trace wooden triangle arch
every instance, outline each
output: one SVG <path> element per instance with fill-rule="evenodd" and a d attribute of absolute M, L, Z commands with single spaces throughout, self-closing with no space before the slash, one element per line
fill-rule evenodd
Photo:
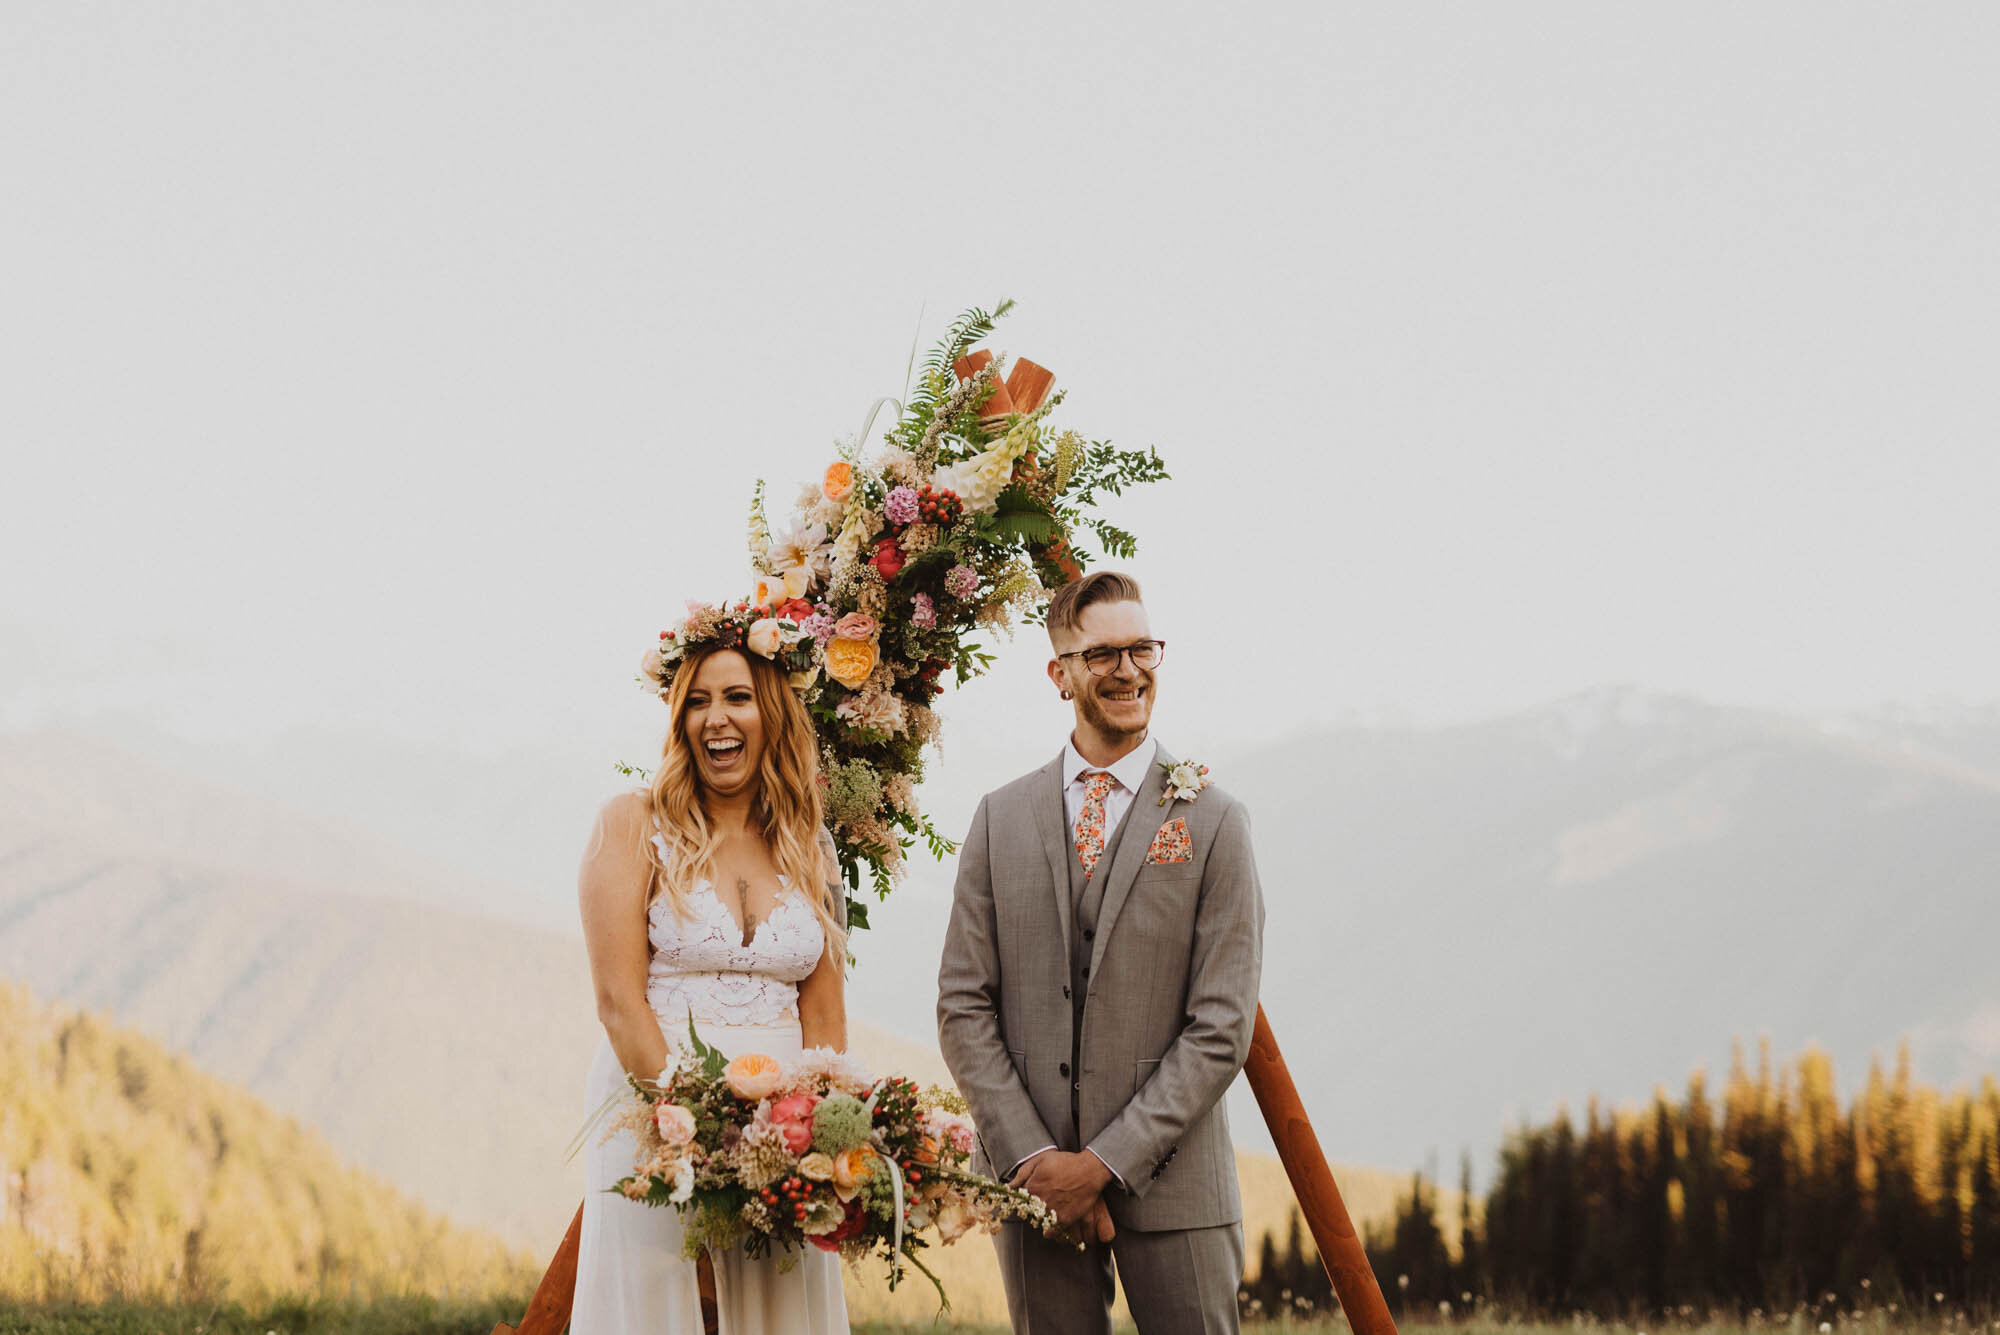
<path fill-rule="evenodd" d="M 1354 1335 L 1396 1335 L 1396 1327 L 1261 1006 L 1259 1007 L 1245 1075 L 1261 1110 L 1317 1248 Z M 580 1207 L 518 1326 L 497 1323 L 492 1335 L 562 1335 L 569 1322 L 574 1295 L 582 1211 Z M 702 1304 L 706 1331 L 715 1332 L 712 1279 L 704 1276 Z"/>

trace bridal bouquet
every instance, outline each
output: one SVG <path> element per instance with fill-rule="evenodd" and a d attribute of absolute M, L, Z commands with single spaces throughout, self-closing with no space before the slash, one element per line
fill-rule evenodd
<path fill-rule="evenodd" d="M 1137 540 L 1097 513 L 1101 498 L 1168 476 L 1157 452 L 1125 450 L 1054 427 L 1050 416 L 1062 400 L 1050 371 L 1022 357 L 1006 368 L 988 351 L 974 348 L 1012 304 L 964 313 L 922 364 L 907 404 L 880 399 L 856 439 L 844 445 L 802 489 L 782 526 L 774 529 L 758 482 L 748 523 L 751 592 L 721 607 L 695 606 L 646 653 L 642 681 L 663 695 L 690 648 L 720 638 L 780 662 L 810 709 L 820 738 L 826 818 L 850 886 L 858 889 L 865 864 L 878 897 L 886 897 L 901 872 L 904 852 L 921 837 L 939 857 L 954 849 L 918 810 L 923 751 L 940 726 L 931 705 L 947 672 L 960 683 L 985 671 L 993 659 L 978 640 L 982 632 L 1010 633 L 1016 620 L 1035 621 L 1049 589 L 1079 578 L 1090 557 L 1077 543 L 1087 530 L 1108 556 L 1130 558 Z M 894 423 L 874 442 L 868 437 L 884 404 L 896 411 Z M 866 927 L 865 906 L 850 900 L 851 926 Z"/>
<path fill-rule="evenodd" d="M 847 1056 L 823 1048 L 809 1049 L 788 1069 L 766 1054 L 747 1053 L 730 1060 L 698 1039 L 690 1022 L 690 1052 L 651 1087 L 632 1080 L 635 1097 L 613 1124 L 632 1133 L 640 1146 L 634 1169 L 616 1188 L 633 1201 L 681 1210 L 689 1258 L 708 1248 L 742 1246 L 754 1257 L 811 1245 L 855 1259 L 877 1251 L 890 1263 L 890 1288 L 898 1284 L 906 1258 L 928 1277 L 948 1306 L 942 1284 L 918 1256 L 933 1236 L 947 1245 L 974 1227 L 991 1231 L 1007 1218 L 1021 1218 L 1050 1233 L 1057 1227 L 1054 1212 L 1037 1198 L 969 1171 L 974 1127 L 958 1094 L 898 1077 L 873 1079 Z"/>

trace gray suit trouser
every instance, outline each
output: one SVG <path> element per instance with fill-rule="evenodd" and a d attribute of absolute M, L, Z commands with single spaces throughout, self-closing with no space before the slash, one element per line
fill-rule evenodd
<path fill-rule="evenodd" d="M 1235 1335 L 1239 1330 L 1237 1288 L 1245 1266 L 1242 1225 L 1154 1232 L 1120 1229 L 1109 1246 L 1094 1241 L 1082 1249 L 1046 1237 L 1018 1221 L 1008 1221 L 995 1240 L 1015 1335 L 1111 1335 L 1110 1310 L 1114 1294 L 1114 1267 L 1141 1335 Z"/>

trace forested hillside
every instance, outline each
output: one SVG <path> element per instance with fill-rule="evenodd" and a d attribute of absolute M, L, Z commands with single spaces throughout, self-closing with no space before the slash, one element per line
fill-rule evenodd
<path fill-rule="evenodd" d="M 489 1235 L 452 1226 L 366 1173 L 344 1165 L 318 1136 L 152 1042 L 75 1009 L 38 1004 L 20 987 L 0 983 L 0 1296 L 30 1299 L 133 1297 L 256 1301 L 285 1296 L 369 1297 L 400 1293 L 485 1296 L 497 1292 L 527 1292 L 539 1268 Z"/>

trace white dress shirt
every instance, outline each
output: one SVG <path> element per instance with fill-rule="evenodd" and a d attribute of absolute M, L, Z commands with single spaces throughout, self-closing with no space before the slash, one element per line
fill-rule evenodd
<path fill-rule="evenodd" d="M 1094 766 L 1082 757 L 1072 740 L 1066 743 L 1062 758 L 1066 818 L 1073 843 L 1077 821 L 1085 796 L 1085 774 L 1101 768 L 1112 776 L 1113 784 L 1106 796 L 1104 840 L 1108 846 L 1120 823 L 1131 806 L 1153 765 L 1159 744 L 1148 738 L 1125 756 L 1105 767 Z"/>
<path fill-rule="evenodd" d="M 1111 765 L 1099 767 L 1082 758 L 1072 738 L 1065 746 L 1062 758 L 1063 790 L 1067 823 L 1073 844 L 1077 821 L 1085 799 L 1086 773 L 1101 770 L 1110 774 L 1113 782 L 1106 795 L 1104 840 L 1107 847 L 1120 823 L 1129 810 L 1155 759 L 1159 744 L 1149 738 Z M 1024 1157 L 1007 1176 L 1011 1175 L 1039 1155 L 1057 1147 L 1051 1143 Z M 1124 1184 L 1113 1169 L 1112 1177 L 1122 1188 Z"/>

